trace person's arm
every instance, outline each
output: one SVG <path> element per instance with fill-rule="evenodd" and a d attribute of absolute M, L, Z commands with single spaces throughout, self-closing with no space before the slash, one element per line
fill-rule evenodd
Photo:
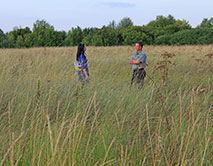
<path fill-rule="evenodd" d="M 132 64 L 140 64 L 141 63 L 140 60 L 130 60 L 129 63 Z"/>
<path fill-rule="evenodd" d="M 139 60 L 140 62 L 139 66 L 141 67 L 146 66 L 147 66 L 146 61 L 146 54 L 145 53 L 141 55 Z"/>

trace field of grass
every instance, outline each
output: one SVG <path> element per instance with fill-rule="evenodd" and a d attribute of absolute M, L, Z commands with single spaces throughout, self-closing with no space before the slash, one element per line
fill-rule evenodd
<path fill-rule="evenodd" d="M 207 46 L 145 46 L 144 50 L 147 55 L 147 75 L 143 89 L 139 90 L 135 87 L 130 88 L 130 81 L 132 72 L 129 58 L 135 51 L 134 47 L 87 47 L 87 55 L 92 82 L 82 88 L 78 83 L 78 77 L 73 65 L 77 48 L 42 48 L 20 49 L 0 49 L 0 165 L 55 165 L 98 166 L 109 165 L 113 166 L 146 165 L 166 166 L 175 165 L 213 165 L 213 67 L 213 45 Z"/>

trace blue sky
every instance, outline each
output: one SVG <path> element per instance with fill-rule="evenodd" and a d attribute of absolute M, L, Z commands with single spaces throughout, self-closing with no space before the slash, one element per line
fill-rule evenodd
<path fill-rule="evenodd" d="M 194 27 L 201 23 L 204 18 L 209 18 L 213 17 L 213 0 L 133 0 L 135 1 L 127 0 L 58 0 L 0 0 L 0 28 L 5 32 L 11 31 L 15 26 L 19 26 L 23 28 L 27 26 L 32 29 L 33 23 L 38 19 L 42 19 L 46 20 L 49 24 L 53 25 L 57 30 L 63 30 L 67 31 L 73 27 L 79 26 L 83 28 L 88 27 L 101 27 L 104 25 L 108 25 L 110 21 L 114 20 L 118 22 L 125 17 L 130 17 L 135 25 L 146 25 L 150 21 L 156 19 L 156 16 L 161 15 L 168 16 L 168 13 L 172 15 L 177 19 L 184 19 L 188 21 Z"/>

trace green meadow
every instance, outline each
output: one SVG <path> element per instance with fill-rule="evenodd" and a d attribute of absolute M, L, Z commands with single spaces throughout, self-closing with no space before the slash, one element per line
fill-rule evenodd
<path fill-rule="evenodd" d="M 15 49 L 0 49 L 0 165 L 5 166 L 51 165 L 61 166 L 65 165 L 78 166 L 136 166 L 143 165 L 175 166 L 213 165 L 213 45 L 199 45 L 195 46 L 143 46 L 146 53 L 148 65 L 146 69 L 147 75 L 143 87 L 140 91 L 136 86 L 130 87 L 132 71 L 129 59 L 136 49 L 131 46 L 109 47 L 88 47 L 86 52 L 91 80 L 88 84 L 82 86 L 78 81 L 78 76 L 73 64 L 76 57 L 77 47 Z"/>

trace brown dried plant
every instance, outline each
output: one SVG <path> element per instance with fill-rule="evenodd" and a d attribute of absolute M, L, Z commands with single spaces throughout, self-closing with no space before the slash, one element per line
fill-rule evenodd
<path fill-rule="evenodd" d="M 155 67 L 155 70 L 159 70 L 162 71 L 162 85 L 165 85 L 168 80 L 168 76 L 169 66 L 171 65 L 175 65 L 175 63 L 172 63 L 170 59 L 174 57 L 176 55 L 171 53 L 166 52 L 160 55 L 163 57 L 163 60 L 158 62 L 157 63 Z"/>
<path fill-rule="evenodd" d="M 164 86 L 165 86 L 168 80 L 169 72 L 169 67 L 172 65 L 177 65 L 171 61 L 171 57 L 172 58 L 176 55 L 171 53 L 165 52 L 164 53 L 160 55 L 163 57 L 163 60 L 158 62 L 157 63 L 155 67 L 155 71 L 160 70 L 162 73 L 162 80 L 160 86 L 158 87 L 156 92 L 157 96 L 157 101 L 160 103 L 165 116 L 167 125 L 167 129 L 169 132 L 171 128 L 166 107 L 165 100 L 164 96 L 163 96 L 161 91 L 163 87 Z"/>

